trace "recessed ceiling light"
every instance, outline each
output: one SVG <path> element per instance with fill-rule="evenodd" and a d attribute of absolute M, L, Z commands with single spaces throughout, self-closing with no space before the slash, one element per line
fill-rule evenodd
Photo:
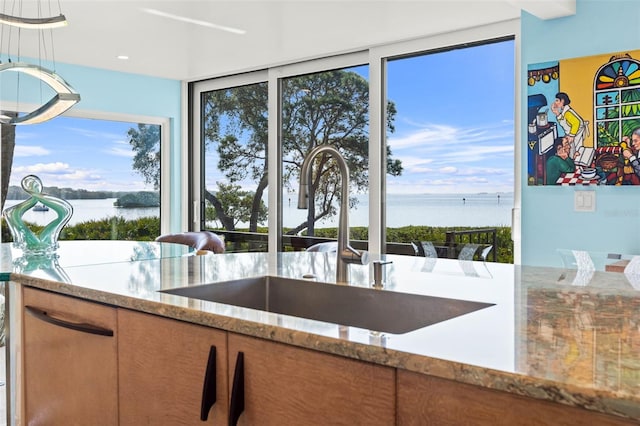
<path fill-rule="evenodd" d="M 118 54 L 117 59 L 122 60 L 128 60 L 129 58 L 129 56 L 125 55 L 119 55 Z"/>
<path fill-rule="evenodd" d="M 179 21 L 193 24 L 203 26 L 237 34 L 243 35 L 247 32 L 244 30 L 219 25 L 206 21 L 198 20 L 164 12 L 154 9 L 145 8 L 141 8 L 142 11 L 150 14 L 167 18 Z"/>

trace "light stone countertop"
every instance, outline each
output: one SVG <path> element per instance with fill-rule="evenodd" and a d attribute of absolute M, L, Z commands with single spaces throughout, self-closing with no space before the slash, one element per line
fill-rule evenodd
<path fill-rule="evenodd" d="M 622 273 L 597 271 L 586 276 L 562 269 L 531 267 L 441 259 L 434 263 L 429 259 L 407 256 L 387 256 L 385 291 L 399 292 L 490 303 L 495 305 L 403 334 L 384 333 L 167 294 L 158 291 L 247 277 L 267 275 L 299 278 L 311 272 L 322 282 L 335 282 L 335 254 L 296 252 L 274 254 L 253 253 L 195 256 L 170 244 L 121 242 L 68 242 L 59 249 L 60 257 L 54 264 L 24 266 L 14 261 L 18 253 L 7 244 L 1 244 L 2 271 L 14 270 L 11 277 L 14 282 L 78 297 L 312 349 L 490 388 L 640 420 L 640 293 L 633 287 L 639 283 Z M 370 265 L 350 265 L 351 285 L 369 287 L 373 274 Z M 100 258 L 91 258 L 98 249 Z M 88 258 L 91 265 L 81 265 Z"/>

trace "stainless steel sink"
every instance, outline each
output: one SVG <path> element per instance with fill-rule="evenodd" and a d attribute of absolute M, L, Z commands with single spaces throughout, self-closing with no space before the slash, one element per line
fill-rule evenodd
<path fill-rule="evenodd" d="M 410 294 L 366 288 L 271 276 L 262 276 L 162 291 L 165 293 L 287 315 L 394 334 L 401 334 L 488 307 L 495 304 Z"/>

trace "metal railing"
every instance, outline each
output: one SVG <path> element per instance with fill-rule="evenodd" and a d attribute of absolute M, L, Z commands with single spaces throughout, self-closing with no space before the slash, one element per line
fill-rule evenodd
<path fill-rule="evenodd" d="M 462 230 L 447 231 L 445 245 L 447 248 L 449 258 L 456 258 L 460 249 L 467 244 L 478 244 L 487 247 L 491 246 L 491 255 L 493 262 L 497 262 L 497 254 L 498 250 L 497 243 L 497 228 L 482 228 L 484 229 Z"/>
<path fill-rule="evenodd" d="M 246 252 L 267 251 L 268 243 L 268 234 L 264 233 L 259 233 L 235 231 L 229 231 L 213 230 L 216 234 L 224 236 L 226 248 L 227 252 Z M 315 237 L 291 235 L 283 235 L 281 251 L 302 251 L 315 244 L 326 242 L 336 241 L 336 239 L 321 237 Z M 386 245 L 388 254 L 416 255 L 416 251 L 411 243 L 387 243 Z M 360 240 L 350 240 L 351 246 L 356 249 L 361 250 L 368 250 L 368 242 Z"/>
<path fill-rule="evenodd" d="M 493 262 L 497 262 L 497 228 L 485 228 L 471 230 L 447 231 L 445 242 L 433 242 L 437 249 L 439 257 L 457 258 L 461 249 L 467 244 L 478 244 L 484 248 L 491 246 L 490 255 Z M 228 231 L 214 230 L 215 233 L 224 236 L 227 252 L 265 252 L 268 248 L 268 234 L 239 231 Z M 281 251 L 302 251 L 315 244 L 337 240 L 331 238 L 289 235 L 283 235 Z M 413 255 L 421 255 L 418 246 L 413 243 L 398 243 L 386 242 L 386 253 L 390 254 Z M 368 250 L 368 241 L 350 240 L 352 247 L 361 250 Z"/>

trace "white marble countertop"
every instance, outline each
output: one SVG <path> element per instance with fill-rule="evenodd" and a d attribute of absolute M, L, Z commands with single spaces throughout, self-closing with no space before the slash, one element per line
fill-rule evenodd
<path fill-rule="evenodd" d="M 386 285 L 384 290 L 490 303 L 495 305 L 403 334 L 384 333 L 167 294 L 158 291 L 247 277 L 267 275 L 299 278 L 313 272 L 318 281 L 335 282 L 335 254 L 296 252 L 274 254 L 250 253 L 196 256 L 166 248 L 159 252 L 157 243 L 127 243 L 119 248 L 111 242 L 112 256 L 105 252 L 110 244 L 102 244 L 102 262 L 90 256 L 102 242 L 85 242 L 82 257 L 92 259 L 89 265 L 82 265 L 77 255 L 61 249 L 54 275 L 46 267 L 18 270 L 11 276 L 13 281 L 78 297 L 290 344 L 477 385 L 640 420 L 640 296 L 624 273 L 596 271 L 587 280 L 574 272 L 551 268 L 521 267 L 503 264 L 428 259 L 408 256 L 385 256 L 394 263 L 386 266 Z M 371 264 L 366 266 L 350 265 L 351 285 L 368 287 L 373 277 Z M 12 257 L 17 254 L 4 243 L 1 249 L 3 269 L 14 267 Z M 120 258 L 136 249 L 137 256 Z"/>

